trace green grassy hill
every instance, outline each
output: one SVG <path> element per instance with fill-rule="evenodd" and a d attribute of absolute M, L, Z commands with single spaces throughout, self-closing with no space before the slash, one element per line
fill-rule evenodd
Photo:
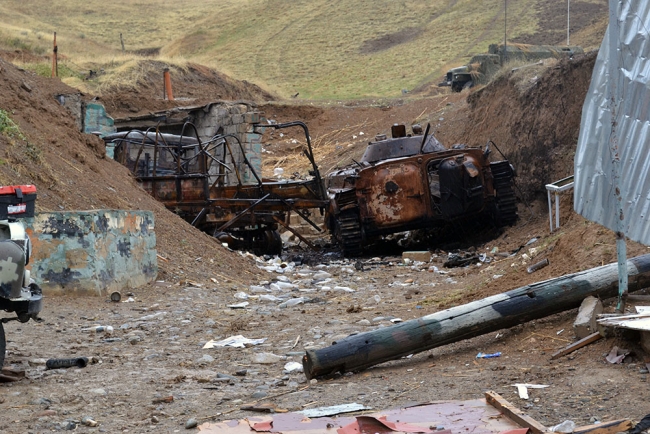
<path fill-rule="evenodd" d="M 343 99 L 399 96 L 405 88 L 410 91 L 438 81 L 449 67 L 460 65 L 475 53 L 485 52 L 489 44 L 503 41 L 506 0 L 338 0 L 177 0 L 172 2 L 164 0 L 63 0 L 55 2 L 12 0 L 0 2 L 0 46 L 7 48 L 27 48 L 39 54 L 51 53 L 52 35 L 56 30 L 59 53 L 70 68 L 82 71 L 124 63 L 129 56 L 147 54 L 172 62 L 194 61 L 215 68 L 236 78 L 247 80 L 285 97 L 299 92 L 302 99 Z M 566 3 L 543 0 L 508 0 L 507 5 L 507 35 L 509 41 L 563 45 L 566 41 Z M 599 44 L 607 21 L 607 2 L 603 0 L 586 0 L 572 3 L 572 43 L 595 49 Z M 127 52 L 121 50 L 120 32 Z"/>

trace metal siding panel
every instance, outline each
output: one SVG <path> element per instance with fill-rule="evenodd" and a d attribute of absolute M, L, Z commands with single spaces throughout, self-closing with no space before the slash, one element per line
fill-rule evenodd
<path fill-rule="evenodd" d="M 650 169 L 647 157 L 650 153 L 650 1 L 618 1 L 620 31 L 617 55 L 619 64 L 618 72 L 612 82 L 616 91 L 616 133 L 620 158 L 620 174 L 617 182 L 614 178 L 613 155 L 610 149 L 611 115 L 607 98 L 609 74 L 610 52 L 608 41 L 611 25 L 607 31 L 596 61 L 589 90 L 584 104 L 580 132 L 574 165 L 575 169 L 574 209 L 586 218 L 601 224 L 613 230 L 617 230 L 617 198 L 614 191 L 617 186 L 621 192 L 625 234 L 631 239 L 646 244 L 650 243 Z"/>

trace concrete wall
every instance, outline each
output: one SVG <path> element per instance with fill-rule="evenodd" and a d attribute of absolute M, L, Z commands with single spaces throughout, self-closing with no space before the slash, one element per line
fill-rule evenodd
<path fill-rule="evenodd" d="M 235 135 L 241 142 L 249 161 L 257 174 L 261 177 L 262 161 L 261 162 L 262 148 L 261 141 L 263 136 L 254 132 L 253 124 L 261 121 L 262 115 L 251 103 L 220 103 L 207 104 L 203 109 L 192 111 L 193 122 L 197 128 L 198 134 L 201 141 L 207 141 L 218 133 Z M 244 162 L 239 146 L 232 139 L 228 139 L 230 143 L 240 173 L 244 184 L 253 184 L 257 182 L 250 169 Z M 226 185 L 232 185 L 238 184 L 234 171 L 226 179 Z"/>
<path fill-rule="evenodd" d="M 32 244 L 31 260 L 27 268 L 31 270 L 31 276 L 43 289 L 46 294 L 75 292 L 103 295 L 112 291 L 138 287 L 153 281 L 157 277 L 158 268 L 153 213 L 145 211 L 93 210 L 95 211 L 39 213 L 34 218 L 24 219 L 26 230 Z"/>

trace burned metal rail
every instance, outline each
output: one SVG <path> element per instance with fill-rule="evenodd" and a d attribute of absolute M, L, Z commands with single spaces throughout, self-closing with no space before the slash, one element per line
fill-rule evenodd
<path fill-rule="evenodd" d="M 294 212 L 314 228 L 321 230 L 309 217 L 308 210 L 318 208 L 323 212 L 329 203 L 323 182 L 314 158 L 308 127 L 301 121 L 287 123 L 266 125 L 254 124 L 254 128 L 287 128 L 297 126 L 303 129 L 308 144 L 303 152 L 311 164 L 310 174 L 313 179 L 279 181 L 263 179 L 258 173 L 248 157 L 240 139 L 234 134 L 216 135 L 205 141 L 200 140 L 197 128 L 189 122 L 184 125 L 180 136 L 165 134 L 151 128 L 144 132 L 134 131 L 107 136 L 103 140 L 115 143 L 115 159 L 130 169 L 143 188 L 155 198 L 194 226 L 216 236 L 221 236 L 224 230 L 240 241 L 238 245 L 244 248 L 268 239 L 276 250 L 279 237 L 277 232 L 278 225 L 286 227 L 292 232 L 297 233 L 288 225 L 287 213 Z M 245 183 L 243 173 L 247 169 L 254 180 L 250 185 Z M 186 136 L 185 131 L 193 132 L 196 137 Z"/>

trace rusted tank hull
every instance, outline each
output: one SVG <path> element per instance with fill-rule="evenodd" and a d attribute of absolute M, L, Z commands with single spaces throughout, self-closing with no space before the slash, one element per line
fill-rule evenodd
<path fill-rule="evenodd" d="M 347 256 L 358 255 L 374 237 L 415 229 L 442 227 L 452 221 L 483 216 L 511 223 L 516 219 L 516 208 L 511 187 L 513 172 L 508 161 L 489 163 L 489 149 L 458 147 L 446 149 L 439 142 L 424 135 L 404 136 L 404 129 L 393 126 L 393 134 L 397 131 L 400 135 L 391 139 L 379 135 L 376 142 L 371 142 L 361 161 L 354 166 L 332 173 L 328 177 L 328 189 L 331 199 L 329 224 L 335 239 L 341 244 Z M 382 155 L 387 155 L 392 158 L 381 160 Z M 400 152 L 406 155 L 399 159 Z"/>

